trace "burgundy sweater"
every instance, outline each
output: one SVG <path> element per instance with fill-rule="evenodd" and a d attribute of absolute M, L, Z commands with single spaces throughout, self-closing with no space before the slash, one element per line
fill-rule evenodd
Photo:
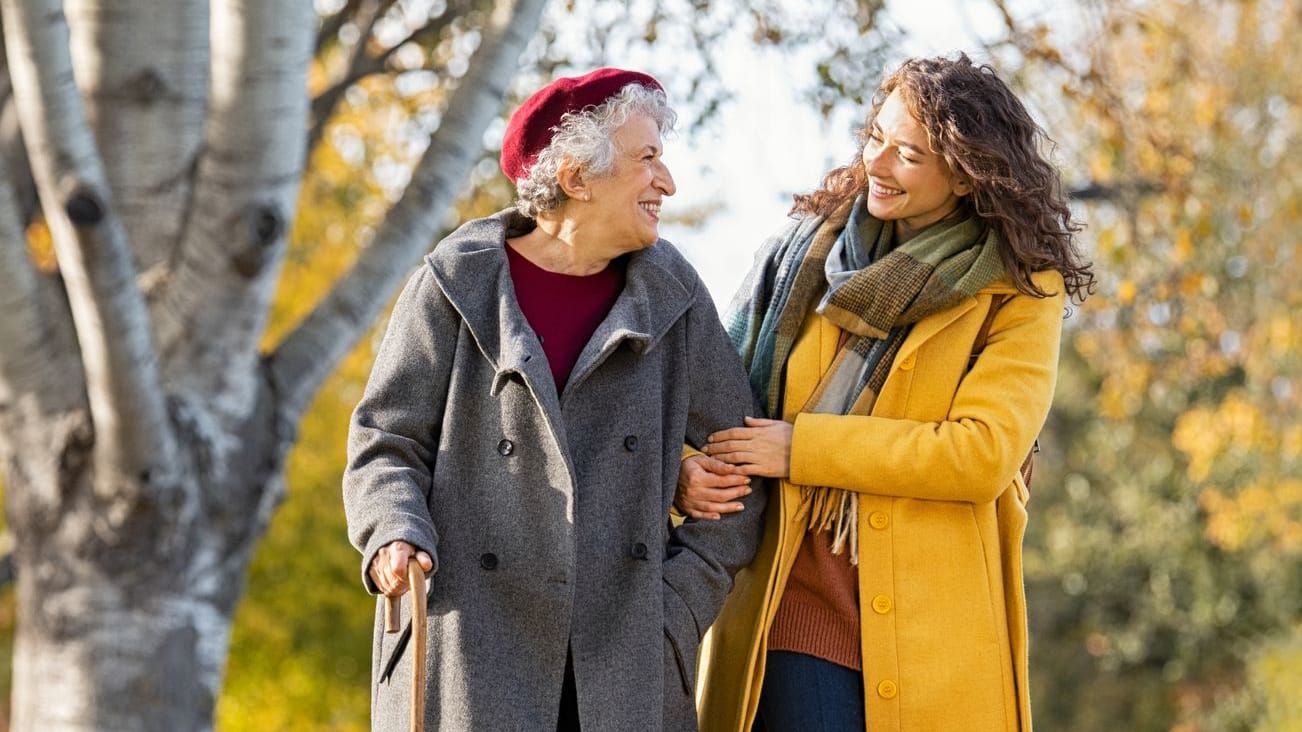
<path fill-rule="evenodd" d="M 625 262 L 621 257 L 596 274 L 579 276 L 556 273 L 542 269 L 517 252 L 508 244 L 506 250 L 515 293 L 525 318 L 539 337 L 559 394 L 563 389 L 584 347 L 608 313 L 622 291 L 625 280 Z"/>

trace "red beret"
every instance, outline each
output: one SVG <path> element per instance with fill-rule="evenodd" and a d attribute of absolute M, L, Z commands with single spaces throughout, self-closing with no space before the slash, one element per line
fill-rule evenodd
<path fill-rule="evenodd" d="M 525 177 L 538 156 L 551 142 L 555 127 L 560 124 L 563 115 L 599 105 L 615 95 L 628 84 L 637 84 L 663 92 L 663 86 L 654 78 L 643 73 L 612 68 L 601 68 L 581 76 L 558 78 L 532 95 L 514 112 L 507 125 L 502 143 L 500 166 L 505 175 L 514 183 Z"/>

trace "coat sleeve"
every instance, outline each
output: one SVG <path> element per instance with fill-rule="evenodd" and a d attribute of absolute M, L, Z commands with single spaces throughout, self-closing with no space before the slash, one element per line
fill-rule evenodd
<path fill-rule="evenodd" d="M 437 538 L 428 506 L 432 464 L 435 459 L 459 322 L 454 309 L 437 286 L 428 266 L 422 266 L 409 280 L 396 303 L 361 400 L 352 414 L 347 445 L 347 462 L 343 478 L 343 496 L 349 540 L 362 554 L 362 581 L 369 592 L 379 593 L 366 571 L 380 547 L 401 539 L 429 553 L 438 569 Z"/>
<path fill-rule="evenodd" d="M 984 349 L 955 392 L 947 418 L 938 422 L 885 417 L 801 413 L 795 421 L 791 462 L 792 483 L 830 486 L 879 495 L 979 503 L 994 501 L 1013 478 L 1047 418 L 1055 387 L 1064 303 L 1064 286 L 1054 272 L 1036 282 L 1057 295 L 1042 299 L 1020 294 L 1009 299 L 995 314 Z M 913 390 L 927 387 L 914 383 Z"/>
<path fill-rule="evenodd" d="M 671 530 L 664 565 L 666 623 L 686 629 L 688 614 L 698 642 L 717 614 L 732 586 L 733 576 L 751 561 L 760 543 L 767 492 L 766 481 L 753 481 L 753 492 L 741 499 L 745 509 L 716 520 L 700 521 L 690 518 Z M 686 442 L 698 448 L 713 431 L 740 425 L 745 416 L 759 414 L 741 360 L 728 339 L 710 297 L 698 280 L 694 304 L 687 312 L 689 401 Z"/>

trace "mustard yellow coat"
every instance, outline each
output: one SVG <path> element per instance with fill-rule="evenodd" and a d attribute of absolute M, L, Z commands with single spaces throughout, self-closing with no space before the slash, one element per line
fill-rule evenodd
<path fill-rule="evenodd" d="M 787 364 L 783 419 L 794 422 L 790 477 L 770 499 L 763 543 L 751 566 L 741 572 L 724 609 L 702 644 L 698 679 L 698 702 L 702 732 L 749 732 L 756 711 L 764 670 L 768 631 L 807 524 L 808 506 L 802 504 L 800 485 L 829 485 L 858 492 L 859 589 L 866 727 L 873 732 L 1017 731 L 1031 729 L 1027 676 L 1027 631 L 1021 550 L 1028 494 L 1018 469 L 1047 417 L 1055 385 L 1064 300 L 1061 275 L 1051 271 L 1037 274 L 1033 281 L 1053 297 L 1040 299 L 1019 294 L 1008 284 L 993 285 L 960 305 L 916 323 L 901 348 L 870 416 L 798 413 L 835 355 L 840 329 L 819 315 L 808 318 Z M 1009 295 L 993 318 L 985 350 L 965 376 L 974 341 L 996 295 Z"/>

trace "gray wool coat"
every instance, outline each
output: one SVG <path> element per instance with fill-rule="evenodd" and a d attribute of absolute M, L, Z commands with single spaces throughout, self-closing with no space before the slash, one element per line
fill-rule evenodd
<path fill-rule="evenodd" d="M 503 240 L 531 229 L 531 220 L 508 210 L 464 225 L 436 247 L 404 288 L 350 427 L 344 497 L 350 540 L 362 552 L 363 582 L 375 594 L 365 568 L 382 546 L 400 538 L 429 552 L 436 564 L 428 585 L 427 730 L 553 730 L 556 723 L 568 646 L 571 650 L 583 732 L 696 729 L 693 691 L 698 643 L 731 588 L 733 575 L 751 560 L 761 538 L 764 489 L 745 497 L 746 510 L 717 521 L 687 521 L 675 529 L 668 518 L 684 441 L 699 446 L 710 432 L 738 424 L 755 410 L 745 373 L 704 286 L 680 254 L 664 240 L 628 256 L 624 290 L 585 348 L 559 397 L 541 347 L 515 300 Z M 411 670 L 404 635 L 382 633 L 382 603 L 377 603 L 373 661 L 372 729 L 406 730 Z"/>

